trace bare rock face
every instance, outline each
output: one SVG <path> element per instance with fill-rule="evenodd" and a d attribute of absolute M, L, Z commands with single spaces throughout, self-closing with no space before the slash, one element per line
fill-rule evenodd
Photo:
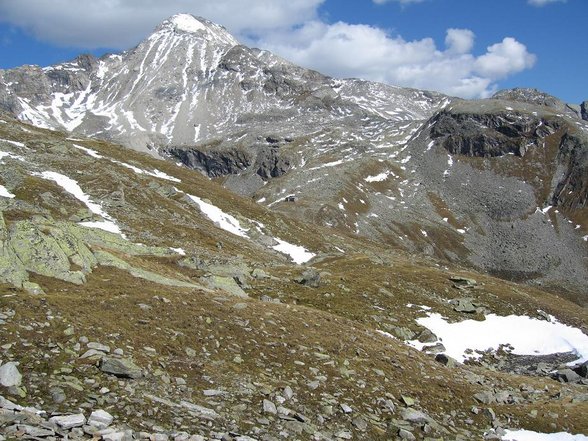
<path fill-rule="evenodd" d="M 538 117 L 527 114 L 512 114 L 511 112 L 502 110 L 495 113 L 464 113 L 442 112 L 435 118 L 431 134 L 432 138 L 439 141 L 449 153 L 480 157 L 494 157 L 512 154 L 523 157 L 530 145 L 536 145 L 540 139 L 555 132 L 561 124 L 556 121 L 546 121 Z"/>
<path fill-rule="evenodd" d="M 581 105 L 581 113 L 582 119 L 587 120 L 588 120 L 588 101 L 584 101 Z"/>

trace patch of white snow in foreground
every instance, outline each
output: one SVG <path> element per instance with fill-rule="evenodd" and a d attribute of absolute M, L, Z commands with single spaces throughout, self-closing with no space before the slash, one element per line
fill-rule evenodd
<path fill-rule="evenodd" d="M 289 255 L 292 260 L 297 264 L 302 264 L 307 262 L 313 258 L 315 254 L 310 252 L 301 246 L 291 244 L 278 238 L 273 238 L 279 243 L 271 248 L 281 253 Z"/>
<path fill-rule="evenodd" d="M 446 349 L 446 354 L 461 362 L 472 356 L 479 356 L 479 354 L 466 354 L 467 349 L 482 351 L 498 349 L 500 345 L 510 344 L 513 348 L 512 353 L 518 355 L 544 355 L 565 352 L 574 352 L 579 358 L 578 362 L 588 361 L 588 337 L 579 329 L 558 322 L 554 319 L 550 321 L 540 320 L 524 316 L 511 315 L 507 316 L 487 315 L 483 321 L 470 320 L 454 323 L 448 323 L 439 313 L 432 313 L 425 317 L 417 319 L 417 323 L 431 330 L 442 342 Z"/>
<path fill-rule="evenodd" d="M 15 196 L 15 195 L 9 192 L 4 186 L 0 184 L 0 197 L 10 198 L 14 198 Z"/>
<path fill-rule="evenodd" d="M 185 256 L 186 254 L 185 250 L 181 248 L 169 248 L 173 251 L 182 256 Z"/>
<path fill-rule="evenodd" d="M 503 441 L 588 441 L 588 436 L 579 434 L 575 435 L 563 432 L 546 434 L 525 430 L 519 430 L 515 431 L 507 430 L 506 433 L 502 438 Z"/>
<path fill-rule="evenodd" d="M 234 217 L 224 212 L 219 208 L 209 203 L 203 201 L 203 200 L 196 196 L 188 194 L 187 196 L 195 202 L 206 216 L 219 227 L 224 230 L 241 237 L 248 238 L 247 229 L 242 228 L 238 220 Z"/>
<path fill-rule="evenodd" d="M 44 179 L 51 180 L 55 182 L 67 192 L 86 205 L 86 206 L 91 212 L 104 218 L 106 220 L 94 222 L 93 221 L 81 222 L 79 224 L 86 227 L 97 228 L 120 235 L 124 238 L 124 236 L 112 217 L 105 212 L 99 204 L 92 202 L 89 195 L 85 194 L 76 181 L 62 174 L 56 172 L 46 171 L 42 173 L 36 173 L 33 175 L 42 177 Z"/>

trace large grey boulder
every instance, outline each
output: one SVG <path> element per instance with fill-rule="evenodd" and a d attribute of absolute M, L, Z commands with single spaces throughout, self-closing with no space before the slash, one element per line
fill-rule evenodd
<path fill-rule="evenodd" d="M 1 366 L 0 367 L 0 384 L 5 387 L 16 387 L 20 386 L 22 380 L 22 376 L 17 367 L 17 364 L 14 362 L 8 362 Z"/>
<path fill-rule="evenodd" d="M 321 279 L 320 273 L 316 270 L 312 268 L 308 268 L 301 275 L 294 279 L 296 282 L 305 286 L 314 287 L 314 288 L 319 287 Z"/>
<path fill-rule="evenodd" d="M 115 358 L 109 357 L 105 357 L 101 359 L 100 366 L 100 371 L 123 378 L 140 379 L 143 375 L 142 370 L 130 359 Z"/>

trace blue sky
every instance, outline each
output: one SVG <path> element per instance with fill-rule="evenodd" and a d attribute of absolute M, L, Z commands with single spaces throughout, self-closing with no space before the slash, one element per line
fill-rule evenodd
<path fill-rule="evenodd" d="M 131 48 L 150 33 L 159 22 L 175 13 L 187 12 L 206 17 L 225 26 L 246 44 L 268 49 L 299 64 L 338 77 L 358 77 L 406 86 L 431 89 L 466 97 L 485 97 L 502 88 L 519 87 L 536 87 L 572 103 L 578 103 L 588 98 L 585 76 L 588 71 L 588 48 L 583 31 L 588 13 L 588 0 L 578 0 L 165 0 L 95 0 L 90 3 L 73 0 L 1 0 L 0 5 L 0 69 L 26 64 L 46 65 L 68 60 L 83 52 L 99 55 Z"/>

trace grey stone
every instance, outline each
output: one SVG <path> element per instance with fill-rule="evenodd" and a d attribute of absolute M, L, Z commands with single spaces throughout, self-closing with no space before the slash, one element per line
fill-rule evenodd
<path fill-rule="evenodd" d="M 69 429 L 83 426 L 86 422 L 86 417 L 82 414 L 76 414 L 72 415 L 55 416 L 49 419 L 49 421 L 54 423 L 63 429 Z"/>
<path fill-rule="evenodd" d="M 459 299 L 454 299 L 450 302 L 453 306 L 455 311 L 458 312 L 471 313 L 475 313 L 477 309 L 473 303 L 472 299 L 466 298 L 457 298 Z"/>
<path fill-rule="evenodd" d="M 118 377 L 136 379 L 142 378 L 143 374 L 141 370 L 132 360 L 128 359 L 122 359 L 109 357 L 105 357 L 101 359 L 100 366 L 101 371 L 110 374 L 114 375 Z"/>
<path fill-rule="evenodd" d="M 409 431 L 405 429 L 401 428 L 400 428 L 398 432 L 398 436 L 399 438 L 404 440 L 415 441 L 416 439 L 416 437 Z"/>
<path fill-rule="evenodd" d="M 344 403 L 343 402 L 340 406 L 343 412 L 347 414 L 352 413 L 353 411 L 353 409 L 348 405 Z"/>
<path fill-rule="evenodd" d="M 570 383 L 574 383 L 578 382 L 583 378 L 571 369 L 560 369 L 562 370 L 558 370 L 555 374 L 555 378 L 562 382 Z"/>
<path fill-rule="evenodd" d="M 302 274 L 302 275 L 294 279 L 296 282 L 305 286 L 316 288 L 320 286 L 321 278 L 320 273 L 316 270 L 312 268 L 307 268 Z"/>
<path fill-rule="evenodd" d="M 455 367 L 458 363 L 456 360 L 443 353 L 437 353 L 434 360 L 448 367 Z"/>
<path fill-rule="evenodd" d="M 88 425 L 92 426 L 100 430 L 104 429 L 111 425 L 113 421 L 113 416 L 107 412 L 101 409 L 92 412 L 88 420 Z"/>
<path fill-rule="evenodd" d="M 432 418 L 431 418 L 423 412 L 412 408 L 404 408 L 401 412 L 402 419 L 411 423 L 414 424 L 428 423 L 432 421 Z"/>
<path fill-rule="evenodd" d="M 187 410 L 197 415 L 202 418 L 212 420 L 218 418 L 219 414 L 215 410 L 208 408 L 189 402 L 185 401 L 180 401 L 180 405 Z"/>
<path fill-rule="evenodd" d="M 47 437 L 55 435 L 55 431 L 51 429 L 36 426 L 28 425 L 19 425 L 20 430 L 24 430 L 26 434 L 32 437 Z"/>
<path fill-rule="evenodd" d="M 107 345 L 102 344 L 98 342 L 88 342 L 87 345 L 88 349 L 92 349 L 98 351 L 106 353 L 110 353 L 110 347 Z"/>
<path fill-rule="evenodd" d="M 277 410 L 276 405 L 272 402 L 266 399 L 264 399 L 263 402 L 263 409 L 264 413 L 275 414 L 277 414 Z"/>
<path fill-rule="evenodd" d="M 22 380 L 22 376 L 17 367 L 17 363 L 13 362 L 9 362 L 0 366 L 0 385 L 7 387 L 17 387 L 21 385 Z"/>

